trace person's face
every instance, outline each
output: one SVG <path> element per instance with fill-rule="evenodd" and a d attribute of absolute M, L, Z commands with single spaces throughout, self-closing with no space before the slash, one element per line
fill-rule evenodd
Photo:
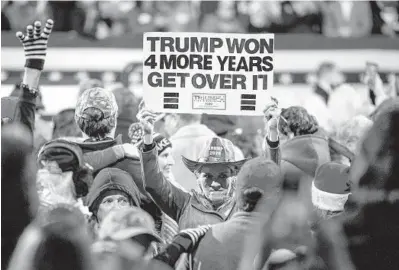
<path fill-rule="evenodd" d="M 227 197 L 229 193 L 231 186 L 231 178 L 233 175 L 232 169 L 223 165 L 216 164 L 211 166 L 205 166 L 201 168 L 197 176 L 199 183 L 201 189 L 206 198 L 208 198 L 215 206 L 223 204 Z"/>
<path fill-rule="evenodd" d="M 325 77 L 328 83 L 333 87 L 335 87 L 341 84 L 345 81 L 342 72 L 337 68 L 333 68 L 333 69 L 325 74 Z"/>
<path fill-rule="evenodd" d="M 117 195 L 112 195 L 104 197 L 99 206 L 99 208 L 97 214 L 97 218 L 99 223 L 103 222 L 102 221 L 111 211 L 116 210 L 128 208 L 131 206 L 128 198 L 124 195 L 120 194 L 115 194 Z"/>
<path fill-rule="evenodd" d="M 170 175 L 172 167 L 175 163 L 175 162 L 172 155 L 172 149 L 171 147 L 167 147 L 158 157 L 158 161 L 159 167 L 164 176 Z"/>

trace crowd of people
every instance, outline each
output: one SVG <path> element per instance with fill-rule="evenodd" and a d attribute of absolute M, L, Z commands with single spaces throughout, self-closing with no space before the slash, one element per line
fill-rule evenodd
<path fill-rule="evenodd" d="M 260 33 L 264 32 L 279 33 L 315 33 L 330 37 L 359 37 L 380 34 L 395 37 L 399 31 L 399 3 L 395 1 L 264 1 L 242 0 L 240 1 L 2 1 L 2 30 L 16 30 L 39 18 L 48 17 L 57 18 L 57 24 L 53 30 L 67 32 L 71 31 L 80 34 L 89 38 L 100 39 L 128 34 L 141 34 L 145 32 L 163 31 L 176 32 L 184 31 L 195 32 L 217 32 Z"/>
<path fill-rule="evenodd" d="M 350 88 L 337 78 L 337 68 L 330 63 L 323 63 L 319 69 L 315 100 L 309 101 L 312 106 L 281 108 L 276 98 L 264 108 L 263 138 L 254 151 L 243 151 L 233 138 L 223 131 L 211 130 L 204 122 L 201 115 L 160 113 L 149 109 L 143 101 L 123 106 L 129 95 L 121 89 L 105 90 L 99 81 L 91 80 L 82 85 L 76 107 L 56 115 L 51 137 L 38 143 L 37 134 L 43 134 L 37 118 L 40 112 L 39 84 L 41 72 L 45 66 L 48 40 L 55 24 L 50 19 L 42 26 L 40 20 L 26 27 L 26 33 L 17 32 L 26 57 L 24 76 L 17 96 L 2 98 L 2 137 L 1 141 L 2 177 L 2 268 L 15 270 L 38 269 L 144 269 L 281 269 L 334 269 L 339 270 L 362 269 L 399 269 L 399 196 L 398 173 L 399 107 L 397 81 L 387 89 L 376 72 L 368 72 L 363 79 L 369 95 L 361 106 L 352 105 L 350 111 L 339 105 L 345 95 L 349 101 L 356 102 L 354 95 L 348 95 Z M 336 115 L 337 105 L 342 112 Z"/>

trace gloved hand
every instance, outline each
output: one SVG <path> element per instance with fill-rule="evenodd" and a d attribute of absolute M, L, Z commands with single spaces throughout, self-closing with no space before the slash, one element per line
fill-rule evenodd
<path fill-rule="evenodd" d="M 198 244 L 202 238 L 211 227 L 210 225 L 204 225 L 206 226 L 201 226 L 197 228 L 183 230 L 178 234 L 174 238 L 171 244 L 168 245 L 164 250 L 154 257 L 154 259 L 161 261 L 173 267 L 174 267 L 177 261 L 183 253 L 192 253 L 196 248 Z"/>
<path fill-rule="evenodd" d="M 37 20 L 34 24 L 34 26 L 28 25 L 26 29 L 26 35 L 19 31 L 16 35 L 19 39 L 24 47 L 26 63 L 25 61 L 25 67 L 39 70 L 43 70 L 46 55 L 47 51 L 47 46 L 48 40 L 54 24 L 53 20 L 48 19 L 42 33 L 41 27 L 41 23 Z"/>
<path fill-rule="evenodd" d="M 194 251 L 197 246 L 202 238 L 211 227 L 210 225 L 203 225 L 205 226 L 200 226 L 196 228 L 188 229 L 183 230 L 179 232 L 178 236 L 184 237 L 186 238 L 190 238 L 192 244 L 187 247 L 187 253 Z"/>

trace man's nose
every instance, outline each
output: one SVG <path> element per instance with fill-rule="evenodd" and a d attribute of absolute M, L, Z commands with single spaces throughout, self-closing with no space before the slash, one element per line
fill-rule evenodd
<path fill-rule="evenodd" d="M 214 180 L 211 184 L 211 187 L 215 190 L 219 190 L 221 187 L 220 183 L 219 183 L 215 181 Z"/>
<path fill-rule="evenodd" d="M 175 162 L 172 156 L 170 156 L 168 161 L 168 165 L 172 165 L 172 167 L 175 163 Z"/>

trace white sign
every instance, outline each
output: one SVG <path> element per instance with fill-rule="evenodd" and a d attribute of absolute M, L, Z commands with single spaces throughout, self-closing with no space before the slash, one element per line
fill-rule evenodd
<path fill-rule="evenodd" d="M 274 34 L 231 34 L 209 33 L 144 33 L 143 50 L 144 57 L 143 70 L 143 95 L 146 105 L 155 111 L 170 113 L 199 113 L 233 115 L 262 115 L 264 107 L 270 100 L 269 90 L 273 88 L 273 72 Z"/>

